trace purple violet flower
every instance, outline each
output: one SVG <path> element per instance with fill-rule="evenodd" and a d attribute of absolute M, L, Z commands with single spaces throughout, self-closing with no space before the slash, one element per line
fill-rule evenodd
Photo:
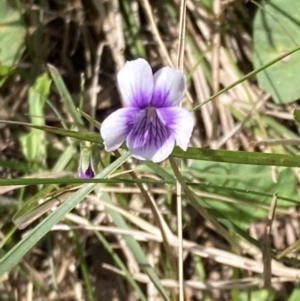
<path fill-rule="evenodd" d="M 143 160 L 151 160 L 154 162 L 160 162 L 166 159 L 171 153 L 175 145 L 175 143 L 184 150 L 186 150 L 193 130 L 194 122 L 192 114 L 185 109 L 177 106 L 184 96 L 186 84 L 184 75 L 179 71 L 169 67 L 165 67 L 159 70 L 153 75 L 151 68 L 147 61 L 143 59 L 138 59 L 126 63 L 124 67 L 118 73 L 118 80 L 119 88 L 125 104 L 125 108 L 119 109 L 106 118 L 102 124 L 100 131 L 104 142 L 106 151 L 113 151 L 119 148 L 126 139 L 128 149 L 135 158 Z"/>

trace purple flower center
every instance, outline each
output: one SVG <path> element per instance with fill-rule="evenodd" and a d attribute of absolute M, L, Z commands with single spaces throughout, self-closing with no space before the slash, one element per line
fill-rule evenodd
<path fill-rule="evenodd" d="M 130 135 L 135 139 L 134 145 L 138 148 L 143 147 L 147 144 L 154 146 L 159 147 L 163 144 L 166 138 L 170 136 L 170 133 L 168 129 L 160 119 L 158 115 L 155 107 L 149 106 L 143 112 L 139 117 L 137 121 L 133 125 Z"/>

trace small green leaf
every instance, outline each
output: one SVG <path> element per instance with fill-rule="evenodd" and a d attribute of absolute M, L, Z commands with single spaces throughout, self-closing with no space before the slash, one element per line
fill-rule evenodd
<path fill-rule="evenodd" d="M 258 9 L 254 21 L 254 31 L 253 35 L 254 49 L 254 54 L 253 59 L 255 68 L 259 68 L 265 64 L 300 45 L 300 25 L 298 21 L 300 18 L 300 8 L 299 1 L 291 0 L 270 0 L 264 2 L 263 8 Z M 300 76 L 299 72 L 300 66 L 300 52 L 298 52 L 288 56 L 277 63 L 269 67 L 257 75 L 260 87 L 271 94 L 275 102 L 279 104 L 289 103 L 297 100 L 300 96 Z"/>
<path fill-rule="evenodd" d="M 10 71 L 10 66 L 14 66 L 18 62 L 22 55 L 25 48 L 25 41 L 26 29 L 23 23 L 20 12 L 17 8 L 10 5 L 10 2 L 14 3 L 17 1 L 5 1 L 1 0 L 0 3 L 0 65 L 5 67 L 9 73 Z M 3 77 L 5 69 L 1 68 L 1 74 Z"/>
<path fill-rule="evenodd" d="M 45 99 L 47 98 L 50 90 L 51 81 L 46 72 L 36 80 L 36 81 L 33 87 L 30 88 L 29 93 L 29 113 L 32 124 L 36 125 L 41 126 L 45 125 L 44 112 Z M 46 157 L 46 149 L 45 132 L 32 128 L 28 134 L 23 134 L 20 138 L 23 152 L 26 158 L 30 162 L 38 162 Z"/>

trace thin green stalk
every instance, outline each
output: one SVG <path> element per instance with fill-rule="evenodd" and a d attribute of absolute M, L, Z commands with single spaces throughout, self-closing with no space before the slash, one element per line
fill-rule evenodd
<path fill-rule="evenodd" d="M 80 268 L 85 285 L 87 297 L 87 300 L 91 301 L 95 301 L 96 300 L 94 296 L 92 285 L 90 280 L 89 273 L 87 265 L 85 258 L 83 254 L 81 243 L 80 243 L 77 231 L 72 231 L 73 236 L 72 236 L 75 243 L 78 256 L 78 261 L 80 264 Z"/>
<path fill-rule="evenodd" d="M 265 65 L 253 71 L 242 77 L 242 78 L 223 89 L 221 90 L 217 93 L 208 98 L 207 100 L 200 104 L 194 107 L 192 110 L 193 111 L 199 108 L 212 100 L 216 98 L 222 94 L 228 91 L 239 84 L 253 76 L 257 74 L 276 63 L 287 57 L 297 51 L 300 50 L 300 47 L 298 47 L 286 53 L 271 61 Z"/>

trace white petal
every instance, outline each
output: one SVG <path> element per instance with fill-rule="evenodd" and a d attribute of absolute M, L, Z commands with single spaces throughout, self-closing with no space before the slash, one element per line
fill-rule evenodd
<path fill-rule="evenodd" d="M 139 117 L 127 138 L 127 145 L 129 150 L 133 156 L 141 160 L 151 160 L 154 162 L 160 162 L 166 159 L 171 153 L 175 145 L 175 139 L 170 133 L 167 127 L 166 128 L 154 111 L 150 109 L 146 110 Z"/>
<path fill-rule="evenodd" d="M 154 91 L 152 101 L 152 105 L 158 108 L 164 107 L 168 107 L 177 105 L 183 98 L 185 94 L 186 82 L 184 74 L 178 70 L 168 67 L 164 67 L 156 72 L 154 75 Z"/>
<path fill-rule="evenodd" d="M 187 110 L 183 108 L 179 107 L 170 107 L 168 108 L 161 108 L 156 110 L 159 117 L 168 128 L 175 139 L 177 145 L 185 151 L 186 151 L 189 142 L 191 137 L 194 125 L 194 119 L 191 113 Z"/>
<path fill-rule="evenodd" d="M 103 122 L 100 129 L 100 133 L 104 141 L 106 151 L 113 151 L 119 148 L 126 139 L 128 134 L 132 128 L 137 115 L 138 115 L 138 110 L 134 108 L 124 108 L 116 111 L 107 117 Z"/>
<path fill-rule="evenodd" d="M 119 88 L 126 106 L 139 108 L 143 109 L 149 105 L 151 101 L 153 92 L 154 84 L 152 71 L 150 66 L 146 60 L 140 58 L 133 61 L 128 61 L 124 66 L 119 72 L 117 77 L 118 79 Z"/>

